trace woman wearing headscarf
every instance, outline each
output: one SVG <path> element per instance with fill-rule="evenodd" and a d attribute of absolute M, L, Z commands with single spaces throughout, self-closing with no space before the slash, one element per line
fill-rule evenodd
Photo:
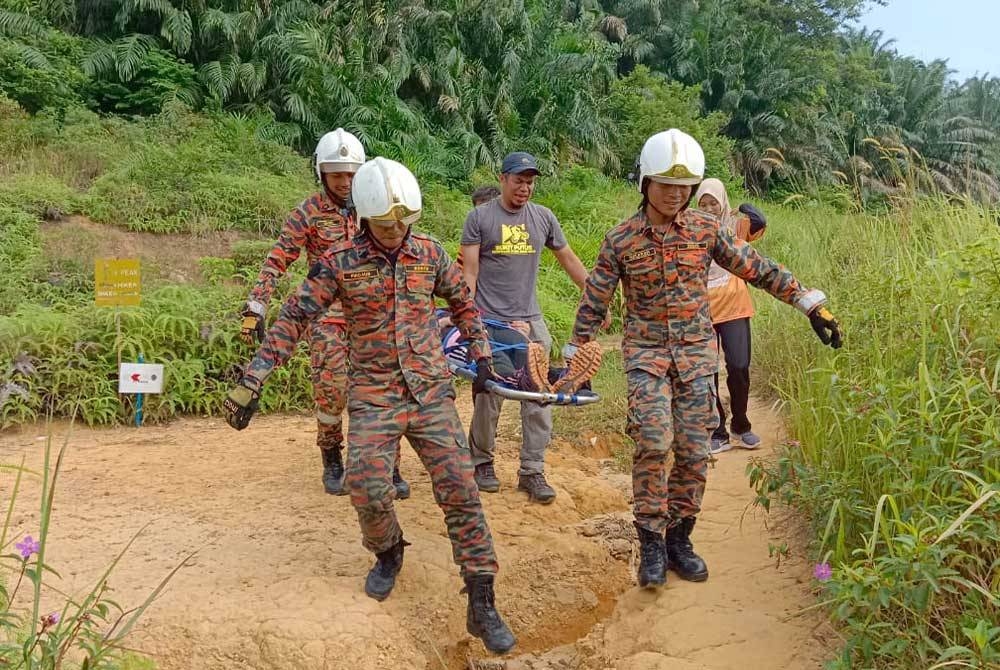
<path fill-rule="evenodd" d="M 753 450 L 759 446 L 761 440 L 753 431 L 747 413 L 750 383 L 749 372 L 751 353 L 750 319 L 754 312 L 749 290 L 745 281 L 722 268 L 714 261 L 710 264 L 708 282 L 710 306 L 713 326 L 725 358 L 732 416 L 730 426 L 733 434 L 740 439 L 739 446 Z M 715 216 L 740 239 L 750 242 L 760 238 L 765 232 L 766 220 L 762 213 L 749 204 L 744 204 L 736 211 L 730 209 L 728 197 L 723 182 L 710 177 L 701 183 L 694 198 L 699 210 Z M 712 435 L 711 453 L 720 453 L 731 449 L 730 434 L 726 426 L 726 413 L 719 392 L 719 380 L 717 372 L 714 379 L 719 422 Z"/>

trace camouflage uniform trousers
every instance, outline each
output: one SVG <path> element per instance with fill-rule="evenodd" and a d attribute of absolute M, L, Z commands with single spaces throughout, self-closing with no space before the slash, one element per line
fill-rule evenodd
<path fill-rule="evenodd" d="M 637 524 L 655 532 L 663 532 L 684 518 L 698 515 L 704 493 L 710 450 L 710 434 L 718 420 L 715 405 L 713 377 L 709 375 L 697 377 L 685 383 L 673 371 L 661 377 L 641 369 L 634 369 L 627 372 L 628 394 L 628 415 L 626 432 L 635 443 L 632 475 L 634 500 L 634 514 Z M 667 474 L 667 454 L 672 448 L 674 457 L 671 471 Z"/>
<path fill-rule="evenodd" d="M 342 415 L 346 405 L 347 393 L 348 345 L 345 325 L 337 322 L 320 321 L 310 324 L 310 353 L 312 373 L 311 378 L 313 386 L 317 420 L 317 445 L 324 450 L 343 446 L 344 440 Z M 401 454 L 401 443 L 396 441 L 396 463 L 398 467 Z"/>
<path fill-rule="evenodd" d="M 363 400 L 352 399 L 348 404 L 349 421 L 346 484 L 361 527 L 364 547 L 374 554 L 389 549 L 403 537 L 393 506 L 395 492 L 392 476 L 395 453 L 401 437 L 405 436 L 413 447 L 431 478 L 435 500 L 443 512 L 453 551 L 453 558 L 463 577 L 478 574 L 495 574 L 498 568 L 491 535 L 482 507 L 474 477 L 470 454 L 452 396 L 421 407 L 407 390 L 389 407 L 377 406 Z"/>
<path fill-rule="evenodd" d="M 348 344 L 345 324 L 319 320 L 309 324 L 309 334 L 310 360 L 312 372 L 311 378 L 316 409 L 317 424 L 317 445 L 324 450 L 342 446 L 344 441 L 342 416 L 346 402 Z"/>

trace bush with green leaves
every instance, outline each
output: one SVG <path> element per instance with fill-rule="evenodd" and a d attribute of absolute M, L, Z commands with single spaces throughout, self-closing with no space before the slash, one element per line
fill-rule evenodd
<path fill-rule="evenodd" d="M 131 76 L 125 77 L 115 69 L 110 69 L 106 77 L 92 79 L 87 93 L 94 99 L 97 108 L 100 112 L 127 115 L 155 115 L 162 111 L 164 104 L 176 100 L 192 104 L 196 99 L 196 84 L 197 74 L 193 66 L 160 49 L 153 48 L 144 54 Z"/>
<path fill-rule="evenodd" d="M 133 418 L 135 397 L 117 394 L 117 363 L 120 350 L 122 361 L 137 361 L 140 353 L 146 362 L 165 364 L 164 393 L 146 397 L 143 411 L 147 421 L 155 422 L 184 414 L 219 415 L 225 394 L 238 380 L 253 351 L 238 340 L 238 312 L 245 298 L 245 290 L 188 286 L 163 286 L 144 293 L 141 306 L 116 309 L 87 305 L 54 309 L 36 305 L 21 305 L 9 316 L 0 316 L 0 371 L 22 361 L 21 369 L 11 372 L 7 381 L 25 392 L 10 394 L 0 404 L 0 428 L 37 419 L 49 412 L 66 417 L 78 407 L 79 417 L 89 425 L 123 423 Z M 272 374 L 261 402 L 261 411 L 308 411 L 312 406 L 308 356 L 299 354 Z M 271 304 L 274 312 L 280 305 L 280 299 Z"/>
<path fill-rule="evenodd" d="M 86 101 L 86 89 L 90 81 L 79 66 L 86 51 L 86 40 L 50 28 L 33 20 L 8 25 L 4 19 L 10 20 L 11 16 L 0 3 L 0 41 L 0 93 L 16 101 L 26 110 L 33 113 L 47 109 L 61 117 L 67 109 L 84 105 Z M 4 35 L 5 24 L 14 35 L 10 37 Z"/>
<path fill-rule="evenodd" d="M 728 120 L 726 116 L 717 112 L 703 117 L 699 99 L 700 92 L 697 87 L 689 88 L 651 72 L 642 65 L 625 77 L 616 81 L 610 101 L 611 108 L 618 119 L 619 131 L 616 150 L 621 167 L 619 174 L 624 177 L 631 171 L 647 138 L 656 133 L 671 128 L 678 128 L 691 135 L 701 144 L 706 156 L 706 174 L 722 180 L 731 192 L 739 187 L 739 182 L 732 172 L 730 156 L 733 152 L 733 142 L 719 133 Z"/>

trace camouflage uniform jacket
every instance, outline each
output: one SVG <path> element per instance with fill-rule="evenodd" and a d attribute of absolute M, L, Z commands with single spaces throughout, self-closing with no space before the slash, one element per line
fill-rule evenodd
<path fill-rule="evenodd" d="M 815 296 L 814 292 L 806 291 L 787 269 L 757 253 L 746 241 L 739 240 L 714 217 L 695 210 L 685 210 L 663 231 L 656 231 L 642 210 L 606 233 L 595 267 L 588 278 L 578 310 L 573 333 L 575 342 L 581 344 L 593 339 L 601 324 L 618 283 L 622 282 L 626 306 L 625 329 L 622 346 L 627 370 L 640 369 L 663 377 L 672 370 L 684 381 L 715 373 L 718 365 L 718 352 L 711 319 L 707 283 L 708 268 L 713 259 L 722 267 L 785 302 L 806 310 Z"/>
<path fill-rule="evenodd" d="M 331 248 L 311 269 L 307 279 L 285 303 L 246 374 L 262 383 L 272 370 L 289 358 L 310 320 L 340 300 L 347 320 L 347 334 L 351 374 L 348 387 L 348 399 L 378 406 L 396 406 L 407 390 L 423 406 L 454 395 L 451 377 L 441 344 L 434 302 L 435 295 L 448 301 L 454 323 L 469 341 L 473 359 L 491 355 L 486 333 L 463 277 L 436 239 L 411 231 L 400 246 L 394 265 L 363 230 L 352 240 Z"/>
<path fill-rule="evenodd" d="M 312 267 L 319 258 L 332 246 L 349 241 L 357 234 L 358 228 L 354 210 L 350 207 L 337 207 L 323 190 L 311 196 L 294 209 L 285 222 L 276 243 L 269 253 L 255 284 L 248 297 L 247 305 L 249 310 L 264 317 L 267 306 L 280 278 L 300 255 L 302 248 L 306 250 L 308 266 Z M 324 321 L 345 323 L 340 303 L 335 302 L 324 317 Z"/>

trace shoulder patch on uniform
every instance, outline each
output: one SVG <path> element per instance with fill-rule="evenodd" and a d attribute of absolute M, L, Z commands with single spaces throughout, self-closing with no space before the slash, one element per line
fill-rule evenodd
<path fill-rule="evenodd" d="M 429 275 L 436 274 L 436 266 L 429 264 L 415 264 L 405 266 L 407 274 L 424 274 Z"/>
<path fill-rule="evenodd" d="M 655 250 L 652 247 L 642 250 L 623 255 L 623 261 L 627 263 L 651 257 L 655 255 Z"/>
<path fill-rule="evenodd" d="M 355 281 L 374 278 L 379 274 L 377 269 L 367 269 L 366 270 L 348 271 L 341 274 L 343 281 Z"/>

